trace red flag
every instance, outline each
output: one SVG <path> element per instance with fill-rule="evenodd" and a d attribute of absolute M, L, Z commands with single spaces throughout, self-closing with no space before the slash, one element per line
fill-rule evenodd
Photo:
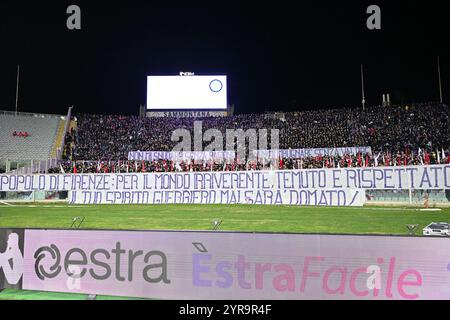
<path fill-rule="evenodd" d="M 282 171 L 283 167 L 283 160 L 284 159 L 280 158 L 279 163 L 279 169 L 281 169 Z"/>
<path fill-rule="evenodd" d="M 76 174 L 77 174 L 77 169 L 76 164 L 74 161 L 73 169 L 73 173 Z"/>
<path fill-rule="evenodd" d="M 351 156 L 348 156 L 347 162 L 348 166 L 348 167 L 352 167 L 352 161 Z"/>
<path fill-rule="evenodd" d="M 425 151 L 425 155 L 424 160 L 425 158 L 425 164 L 428 165 L 430 164 L 430 157 L 427 151 Z"/>

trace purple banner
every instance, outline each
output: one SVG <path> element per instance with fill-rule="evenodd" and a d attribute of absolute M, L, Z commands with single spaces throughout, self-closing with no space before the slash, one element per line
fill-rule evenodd
<path fill-rule="evenodd" d="M 159 160 L 182 161 L 189 161 L 193 160 L 200 161 L 217 161 L 222 164 L 224 160 L 230 161 L 234 159 L 236 155 L 234 151 L 178 151 L 180 152 L 172 151 L 130 151 L 128 154 L 128 160 L 136 160 L 155 161 Z"/>
<path fill-rule="evenodd" d="M 450 239 L 413 237 L 272 234 L 190 232 L 100 231 L 26 230 L 23 289 L 170 299 L 291 299 L 295 300 L 312 299 L 407 299 L 450 299 Z"/>
<path fill-rule="evenodd" d="M 254 154 L 261 158 L 277 158 L 281 157 L 285 158 L 294 159 L 322 156 L 332 156 L 334 157 L 348 155 L 356 155 L 359 153 L 363 154 L 363 155 L 372 153 L 371 147 L 342 147 L 338 148 L 323 148 L 301 149 L 270 150 L 255 150 Z"/>

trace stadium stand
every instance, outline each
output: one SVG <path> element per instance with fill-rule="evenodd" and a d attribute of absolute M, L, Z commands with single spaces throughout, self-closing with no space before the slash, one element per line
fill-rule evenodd
<path fill-rule="evenodd" d="M 280 129 L 280 149 L 369 146 L 375 151 L 388 151 L 393 154 L 407 150 L 425 149 L 431 152 L 442 148 L 446 150 L 450 144 L 449 109 L 448 105 L 432 104 L 419 104 L 410 106 L 380 107 L 370 107 L 365 113 L 358 109 L 340 109 L 284 113 L 282 117 L 268 117 L 263 114 L 238 115 L 220 118 L 145 118 L 108 115 L 80 115 L 78 119 L 77 142 L 73 152 L 73 160 L 126 159 L 129 151 L 141 150 L 170 151 L 176 144 L 170 140 L 172 131 L 179 128 L 185 128 L 192 131 L 194 120 L 203 120 L 203 131 L 213 127 L 224 133 L 226 129 L 245 129 L 253 128 Z"/>
<path fill-rule="evenodd" d="M 280 112 L 239 115 L 220 118 L 143 118 L 132 116 L 108 115 L 91 115 L 83 114 L 78 116 L 78 126 L 71 129 L 66 135 L 66 161 L 52 171 L 79 172 L 206 171 L 255 170 L 267 169 L 258 163 L 242 165 L 233 164 L 227 165 L 181 163 L 179 167 L 166 161 L 136 162 L 127 161 L 128 152 L 137 150 L 154 151 L 169 151 L 176 145 L 171 140 L 171 134 L 174 129 L 184 128 L 192 131 L 194 121 L 202 120 L 203 131 L 211 128 L 219 129 L 225 137 L 225 129 L 280 129 L 280 149 L 371 146 L 373 154 L 347 155 L 340 157 L 319 157 L 299 159 L 281 159 L 280 166 L 284 169 L 295 169 L 332 167 L 395 166 L 446 163 L 450 163 L 450 133 L 449 120 L 450 110 L 447 105 L 432 103 L 425 103 L 406 106 L 395 106 L 391 107 L 373 106 L 363 112 L 359 109 L 333 109 L 284 113 Z"/>
<path fill-rule="evenodd" d="M 259 170 L 268 168 L 258 163 L 248 163 L 244 165 L 232 164 L 226 165 L 182 163 L 175 165 L 167 161 L 141 162 L 127 161 L 128 152 L 137 150 L 148 151 L 169 151 L 175 146 L 175 142 L 171 141 L 172 130 L 183 128 L 192 131 L 194 121 L 202 121 L 203 131 L 211 128 L 218 129 L 225 135 L 226 129 L 280 129 L 280 149 L 371 146 L 373 154 L 346 155 L 342 157 L 319 157 L 299 159 L 282 159 L 279 166 L 285 169 L 296 169 L 332 167 L 391 166 L 450 163 L 450 147 L 449 106 L 433 103 L 405 106 L 384 107 L 380 106 L 370 107 L 364 113 L 359 109 L 332 109 L 292 112 L 275 112 L 263 114 L 249 114 L 210 118 L 144 118 L 132 116 L 82 114 L 77 116 L 76 121 L 62 121 L 60 116 L 22 114 L 18 117 L 4 112 L 0 117 L 0 159 L 56 159 L 57 148 L 65 142 L 64 149 L 65 161 L 57 164 L 50 172 L 119 172 L 212 171 Z M 29 134 L 26 138 L 17 136 L 19 132 Z"/>
<path fill-rule="evenodd" d="M 202 120 L 203 132 L 210 128 L 219 129 L 225 137 L 226 129 L 280 129 L 280 149 L 370 146 L 373 153 L 336 156 L 322 156 L 297 159 L 280 158 L 277 168 L 287 170 L 292 169 L 422 165 L 450 163 L 450 147 L 449 106 L 437 104 L 422 104 L 413 106 L 371 107 L 366 112 L 356 109 L 338 109 L 284 113 L 280 112 L 240 115 L 218 118 L 142 118 L 133 116 L 80 114 L 72 118 L 70 110 L 66 118 L 72 121 L 62 121 L 62 116 L 35 116 L 26 115 L 15 118 L 12 114 L 1 116 L 0 172 L 4 171 L 1 160 L 15 140 L 21 141 L 13 148 L 14 153 L 7 153 L 12 157 L 29 157 L 38 153 L 34 148 L 40 146 L 41 157 L 54 159 L 56 150 L 63 146 L 64 159 L 58 162 L 52 160 L 48 167 L 37 166 L 30 172 L 69 173 L 108 173 L 206 171 L 233 171 L 274 169 L 266 164 L 248 162 L 242 165 L 236 162 L 224 163 L 183 161 L 179 162 L 166 160 L 152 161 L 128 161 L 127 156 L 129 151 L 171 151 L 175 144 L 170 138 L 173 130 L 183 128 L 192 131 L 194 121 Z M 448 190 L 423 190 L 370 190 L 366 192 L 367 204 L 421 205 L 426 194 L 432 204 L 449 204 L 450 198 Z M 67 195 L 34 192 L 12 194 L 7 197 L 19 201 L 44 201 L 67 198 Z M 33 141 L 39 138 L 39 144 L 24 144 Z M 21 146 L 30 153 L 20 153 Z M 26 119 L 19 123 L 19 119 Z"/>
<path fill-rule="evenodd" d="M 9 111 L 0 111 L 0 172 L 6 172 L 16 174 L 20 174 L 40 172 L 47 172 L 49 168 L 56 165 L 62 154 L 65 136 L 64 132 L 68 130 L 71 113 L 70 107 L 67 116 L 48 114 L 24 113 L 17 113 Z"/>
<path fill-rule="evenodd" d="M 51 158 L 51 151 L 54 144 L 58 127 L 63 121 L 60 116 L 21 114 L 17 115 L 5 113 L 0 113 L 0 150 L 1 158 L 9 159 L 32 160 L 45 160 Z M 26 133 L 28 137 L 20 137 L 18 133 Z M 15 131 L 18 136 L 13 136 Z"/>

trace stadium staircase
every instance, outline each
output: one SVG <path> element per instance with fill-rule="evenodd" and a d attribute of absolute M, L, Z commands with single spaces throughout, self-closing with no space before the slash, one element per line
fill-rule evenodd
<path fill-rule="evenodd" d="M 51 159 L 56 159 L 58 156 L 58 150 L 61 146 L 62 145 L 65 134 L 66 121 L 64 120 L 60 120 L 59 123 L 55 139 L 54 140 L 54 141 L 51 153 Z"/>

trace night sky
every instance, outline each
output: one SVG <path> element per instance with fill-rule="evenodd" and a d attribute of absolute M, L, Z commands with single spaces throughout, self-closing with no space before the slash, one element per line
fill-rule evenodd
<path fill-rule="evenodd" d="M 439 97 L 436 59 L 439 54 L 441 60 L 444 100 L 448 102 L 450 78 L 450 55 L 449 51 L 450 25 L 445 1 L 308 1 L 132 1 L 84 1 L 42 0 L 36 1 L 0 0 L 0 110 L 14 110 L 17 63 L 21 65 L 19 111 L 66 114 L 68 106 L 75 105 L 75 112 L 130 114 L 138 114 L 140 104 L 146 104 L 146 75 L 175 75 L 182 71 L 192 71 L 198 74 L 228 74 L 229 102 L 235 104 L 236 113 L 261 112 L 267 110 L 287 110 L 361 106 L 360 63 L 365 66 L 367 104 L 381 104 L 381 93 L 390 93 L 393 101 L 401 103 L 437 101 Z M 82 31 L 71 31 L 66 28 L 66 8 L 71 4 L 80 5 L 82 14 Z M 380 5 L 382 13 L 382 29 L 371 31 L 366 28 L 366 8 L 372 4 Z"/>

